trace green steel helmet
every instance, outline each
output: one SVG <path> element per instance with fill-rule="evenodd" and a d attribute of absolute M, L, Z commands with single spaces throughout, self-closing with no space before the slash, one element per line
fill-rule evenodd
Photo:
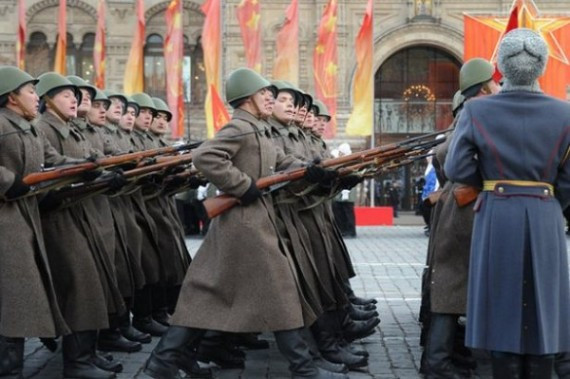
<path fill-rule="evenodd" d="M 332 117 L 328 109 L 325 104 L 321 101 L 317 99 L 315 99 L 314 104 L 318 109 L 318 116 L 324 116 L 329 118 L 329 121 Z"/>
<path fill-rule="evenodd" d="M 104 93 L 111 102 L 113 98 L 115 98 L 122 102 L 124 106 L 124 110 L 123 114 L 125 114 L 127 111 L 128 102 L 126 96 L 118 92 L 107 89 L 103 91 Z"/>
<path fill-rule="evenodd" d="M 40 98 L 47 96 L 52 97 L 56 94 L 61 90 L 65 89 L 69 89 L 73 90 L 79 103 L 81 102 L 82 94 L 78 87 L 65 77 L 55 72 L 48 72 L 39 76 L 38 79 L 39 80 L 36 86 L 37 93 Z"/>
<path fill-rule="evenodd" d="M 238 68 L 229 74 L 226 84 L 226 99 L 228 103 L 254 95 L 255 93 L 264 88 L 272 86 L 272 85 L 269 81 L 253 70 L 248 68 Z"/>
<path fill-rule="evenodd" d="M 459 78 L 460 89 L 463 94 L 466 90 L 476 85 L 484 83 L 492 79 L 495 69 L 495 68 L 489 61 L 482 58 L 473 58 L 464 64 L 461 68 Z"/>
<path fill-rule="evenodd" d="M 133 100 L 131 96 L 127 95 L 123 95 L 126 99 L 127 103 L 127 107 L 133 107 L 135 110 L 135 115 L 138 116 L 140 109 L 139 105 Z"/>
<path fill-rule="evenodd" d="M 292 94 L 294 101 L 295 106 L 299 105 L 302 100 L 302 96 L 300 90 L 292 84 L 286 81 L 275 80 L 271 80 L 271 84 L 276 88 L 277 92 L 275 96 L 276 98 L 278 94 L 278 93 L 282 91 L 286 91 Z"/>
<path fill-rule="evenodd" d="M 169 108 L 167 104 L 161 99 L 157 97 L 152 97 L 152 100 L 155 106 L 156 112 L 162 112 L 167 114 L 167 120 L 169 123 L 172 118 L 172 113 Z"/>
<path fill-rule="evenodd" d="M 0 96 L 6 95 L 16 90 L 26 84 L 31 83 L 35 84 L 39 81 L 34 78 L 29 74 L 27 72 L 23 71 L 16 67 L 12 66 L 4 66 L 0 68 Z"/>
<path fill-rule="evenodd" d="M 110 106 L 111 102 L 111 101 L 104 92 L 98 89 L 96 89 L 96 93 L 95 95 L 92 99 L 92 101 L 99 101 L 105 103 L 107 108 Z"/>
<path fill-rule="evenodd" d="M 138 93 L 131 95 L 131 97 L 138 105 L 140 109 L 146 108 L 150 109 L 154 112 L 153 113 L 157 110 L 156 109 L 155 105 L 152 99 L 148 94 L 144 93 Z"/>
<path fill-rule="evenodd" d="M 90 93 L 92 100 L 96 96 L 97 88 L 90 84 L 82 78 L 78 76 L 72 75 L 66 77 L 66 78 L 80 89 L 84 89 Z"/>
<path fill-rule="evenodd" d="M 462 95 L 461 90 L 458 90 L 454 95 L 452 103 L 452 111 L 455 113 L 463 104 L 465 100 L 465 97 Z"/>

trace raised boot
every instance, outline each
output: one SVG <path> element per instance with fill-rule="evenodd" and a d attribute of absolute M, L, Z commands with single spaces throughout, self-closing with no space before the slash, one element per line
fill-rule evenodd
<path fill-rule="evenodd" d="M 132 326 L 141 332 L 149 334 L 152 336 L 162 336 L 169 328 L 154 320 L 149 314 L 148 316 L 136 318 L 133 319 Z"/>
<path fill-rule="evenodd" d="M 64 378 L 71 379 L 107 379 L 116 378 L 115 373 L 106 371 L 99 368 L 93 363 L 94 360 L 97 331 L 83 331 L 64 336 L 62 340 L 63 366 L 63 372 Z"/>
<path fill-rule="evenodd" d="M 316 366 L 310 353 L 307 344 L 301 334 L 299 329 L 283 331 L 274 332 L 276 343 L 279 350 L 284 357 L 288 360 L 291 373 L 293 379 L 307 378 L 316 379 L 348 379 L 347 375 L 340 373 L 335 373 L 321 369 Z"/>
<path fill-rule="evenodd" d="M 180 367 L 180 360 L 185 347 L 195 345 L 202 337 L 205 332 L 204 330 L 175 326 L 171 326 L 163 336 L 151 354 L 144 367 L 144 373 L 152 378 L 161 379 L 175 379 L 180 378 L 178 371 Z"/>
<path fill-rule="evenodd" d="M 129 312 L 126 312 L 120 319 L 119 325 L 119 329 L 121 333 L 127 340 L 144 344 L 150 343 L 152 341 L 152 337 L 150 334 L 141 332 L 132 326 Z"/>
<path fill-rule="evenodd" d="M 548 379 L 552 378 L 552 374 L 554 366 L 554 355 L 524 355 L 523 358 L 523 379 Z"/>
<path fill-rule="evenodd" d="M 335 363 L 330 361 L 323 357 L 319 350 L 318 346 L 316 342 L 310 329 L 308 328 L 301 328 L 300 332 L 303 338 L 307 344 L 310 353 L 316 366 L 325 370 L 328 371 L 340 373 L 347 373 L 349 370 L 345 364 L 341 363 Z"/>
<path fill-rule="evenodd" d="M 369 299 L 357 297 L 351 287 L 349 283 L 345 283 L 344 288 L 349 300 L 352 304 L 361 305 L 372 304 L 376 304 L 377 300 L 373 298 L 369 298 Z"/>
<path fill-rule="evenodd" d="M 347 311 L 341 310 L 337 312 L 340 322 L 340 327 L 343 334 L 344 339 L 350 342 L 370 336 L 376 332 L 375 328 L 380 322 L 380 318 L 374 318 L 364 321 L 355 321 L 351 319 Z"/>
<path fill-rule="evenodd" d="M 356 306 L 351 305 L 347 306 L 349 315 L 353 320 L 362 321 L 377 317 L 379 315 L 377 311 L 370 311 L 360 310 L 355 307 Z"/>
<path fill-rule="evenodd" d="M 452 359 L 454 349 L 455 337 L 455 330 L 457 326 L 457 316 L 445 314 L 432 313 L 430 327 L 426 346 L 425 355 L 427 363 L 427 368 L 426 379 L 446 378 L 453 379 L 458 379 L 464 377 L 454 365 Z"/>
<path fill-rule="evenodd" d="M 491 360 L 492 366 L 493 378 L 498 379 L 520 379 L 524 378 L 523 373 L 523 355 L 499 352 L 491 352 Z"/>
<path fill-rule="evenodd" d="M 98 349 L 102 351 L 126 352 L 128 353 L 137 352 L 142 350 L 142 346 L 140 342 L 131 341 L 127 339 L 123 336 L 118 328 L 116 329 L 109 329 L 101 330 L 99 334 L 98 343 Z"/>
<path fill-rule="evenodd" d="M 559 379 L 570 379 L 570 353 L 560 353 L 555 356 L 554 367 L 556 373 Z"/>
<path fill-rule="evenodd" d="M 99 368 L 103 370 L 112 372 L 117 373 L 121 373 L 123 370 L 123 365 L 119 362 L 112 360 L 114 359 L 108 359 L 106 356 L 96 353 L 92 357 L 92 363 Z"/>
<path fill-rule="evenodd" d="M 20 373 L 23 367 L 24 338 L 11 338 L 0 336 L 0 376 L 7 375 L 14 375 Z"/>

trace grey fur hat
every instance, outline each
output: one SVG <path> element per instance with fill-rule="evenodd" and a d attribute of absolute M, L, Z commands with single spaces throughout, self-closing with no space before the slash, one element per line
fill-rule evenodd
<path fill-rule="evenodd" d="M 533 91 L 540 92 L 537 80 L 545 71 L 548 58 L 548 48 L 546 43 L 540 34 L 530 29 L 522 28 L 518 28 L 513 30 L 505 35 L 500 44 L 498 54 L 498 67 L 505 78 L 502 91 Z"/>

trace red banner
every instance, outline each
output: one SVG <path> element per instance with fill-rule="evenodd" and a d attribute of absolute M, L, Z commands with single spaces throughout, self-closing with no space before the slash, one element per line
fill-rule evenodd
<path fill-rule="evenodd" d="M 16 47 L 16 54 L 17 66 L 24 71 L 25 67 L 25 54 L 26 32 L 26 18 L 25 14 L 26 10 L 25 0 L 18 0 L 18 37 Z"/>
<path fill-rule="evenodd" d="M 299 68 L 299 53 L 298 24 L 299 20 L 298 7 L 298 0 L 292 0 L 287 9 L 286 8 L 285 20 L 276 38 L 276 55 L 273 70 L 273 78 L 288 81 L 298 86 Z"/>
<path fill-rule="evenodd" d="M 66 18 L 66 0 L 60 0 L 59 3 L 58 26 L 57 46 L 56 48 L 54 64 L 54 71 L 62 75 L 66 75 L 66 59 L 67 41 Z"/>
<path fill-rule="evenodd" d="M 210 90 L 212 97 L 212 109 L 214 129 L 216 132 L 229 122 L 230 118 L 224 103 L 220 97 L 216 89 L 212 86 Z"/>
<path fill-rule="evenodd" d="M 129 95 L 135 93 L 144 91 L 144 53 L 145 31 L 144 0 L 137 0 L 136 5 L 136 17 L 135 32 L 129 56 L 125 68 L 124 83 L 123 81 L 124 92 Z"/>
<path fill-rule="evenodd" d="M 105 88 L 106 50 L 106 34 L 105 30 L 106 24 L 106 4 L 105 0 L 99 0 L 97 12 L 98 17 L 96 31 L 93 56 L 95 77 L 94 82 L 96 87 L 103 89 Z"/>
<path fill-rule="evenodd" d="M 241 1 L 236 10 L 236 15 L 239 22 L 245 53 L 247 65 L 250 68 L 258 72 L 261 72 L 261 35 L 260 12 L 260 0 L 241 0 Z"/>
<path fill-rule="evenodd" d="M 337 44 L 337 0 L 329 0 L 323 14 L 318 28 L 317 37 L 317 42 L 313 56 L 313 66 L 316 97 L 324 102 L 332 116 L 324 135 L 325 138 L 333 138 L 336 134 L 337 85 L 338 69 Z"/>
<path fill-rule="evenodd" d="M 164 46 L 164 58 L 167 69 L 166 74 L 167 102 L 172 114 L 171 126 L 173 138 L 180 138 L 184 136 L 184 92 L 182 80 L 182 72 L 184 56 L 183 45 L 182 4 L 182 0 L 172 0 L 166 11 L 166 22 L 167 32 Z"/>
<path fill-rule="evenodd" d="M 551 15 L 551 16 L 540 13 L 538 8 L 532 0 L 514 0 L 512 8 L 518 7 L 518 18 L 517 23 L 518 27 L 530 28 L 541 34 L 547 42 L 549 49 L 549 59 L 546 72 L 539 80 L 542 89 L 545 93 L 566 100 L 566 87 L 570 79 L 570 63 L 568 58 L 570 54 L 570 16 Z M 509 18 L 501 15 L 464 15 L 465 46 L 464 51 L 464 61 L 476 57 L 481 57 L 495 62 L 498 45 L 501 37 L 509 22 Z"/>

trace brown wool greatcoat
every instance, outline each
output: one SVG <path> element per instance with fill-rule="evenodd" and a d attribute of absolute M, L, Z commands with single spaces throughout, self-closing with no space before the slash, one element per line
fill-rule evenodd
<path fill-rule="evenodd" d="M 96 226 L 91 215 L 91 208 L 82 202 L 78 202 L 71 207 L 42 212 L 42 224 L 48 256 L 54 275 L 54 282 L 60 305 L 66 321 L 73 331 L 103 329 L 108 327 L 108 313 L 121 313 L 125 311 L 124 304 L 118 290 L 113 270 L 113 264 L 104 251 L 102 237 L 96 230 Z M 88 156 L 90 147 L 84 136 L 48 111 L 38 119 L 37 128 L 44 133 L 49 141 L 60 154 L 75 158 L 82 158 Z"/>
<path fill-rule="evenodd" d="M 16 176 L 22 177 L 38 171 L 43 163 L 56 164 L 63 163 L 66 159 L 59 155 L 47 141 L 45 136 L 24 119 L 9 109 L 4 108 L 0 110 L 0 297 L 0 335 L 7 337 L 53 337 L 70 332 L 64 320 L 58 304 L 52 280 L 52 274 L 46 253 L 36 197 L 30 197 L 15 201 L 5 201 L 3 195 L 12 185 Z"/>
<path fill-rule="evenodd" d="M 303 314 L 292 268 L 287 258 L 286 247 L 277 235 L 272 200 L 270 196 L 265 196 L 246 206 L 237 206 L 212 220 L 209 230 L 186 275 L 172 322 L 175 325 L 233 332 L 258 332 L 296 329 L 303 326 Z M 269 132 L 265 132 L 256 118 L 248 112 L 236 109 L 229 123 L 212 138 L 193 151 L 193 163 L 208 180 L 220 190 L 233 196 L 241 197 L 249 188 L 251 181 L 288 167 L 299 162 L 273 146 Z M 261 133 L 245 134 L 259 129 Z"/>
<path fill-rule="evenodd" d="M 467 290 L 471 241 L 474 214 L 472 204 L 459 208 L 453 195 L 453 190 L 460 185 L 447 180 L 442 190 L 442 194 L 433 209 L 432 224 L 428 249 L 429 263 L 429 278 L 431 311 L 435 313 L 454 314 L 466 314 Z M 436 153 L 435 159 L 439 161 L 440 167 L 444 166 L 451 137 L 446 141 L 435 149 Z"/>

